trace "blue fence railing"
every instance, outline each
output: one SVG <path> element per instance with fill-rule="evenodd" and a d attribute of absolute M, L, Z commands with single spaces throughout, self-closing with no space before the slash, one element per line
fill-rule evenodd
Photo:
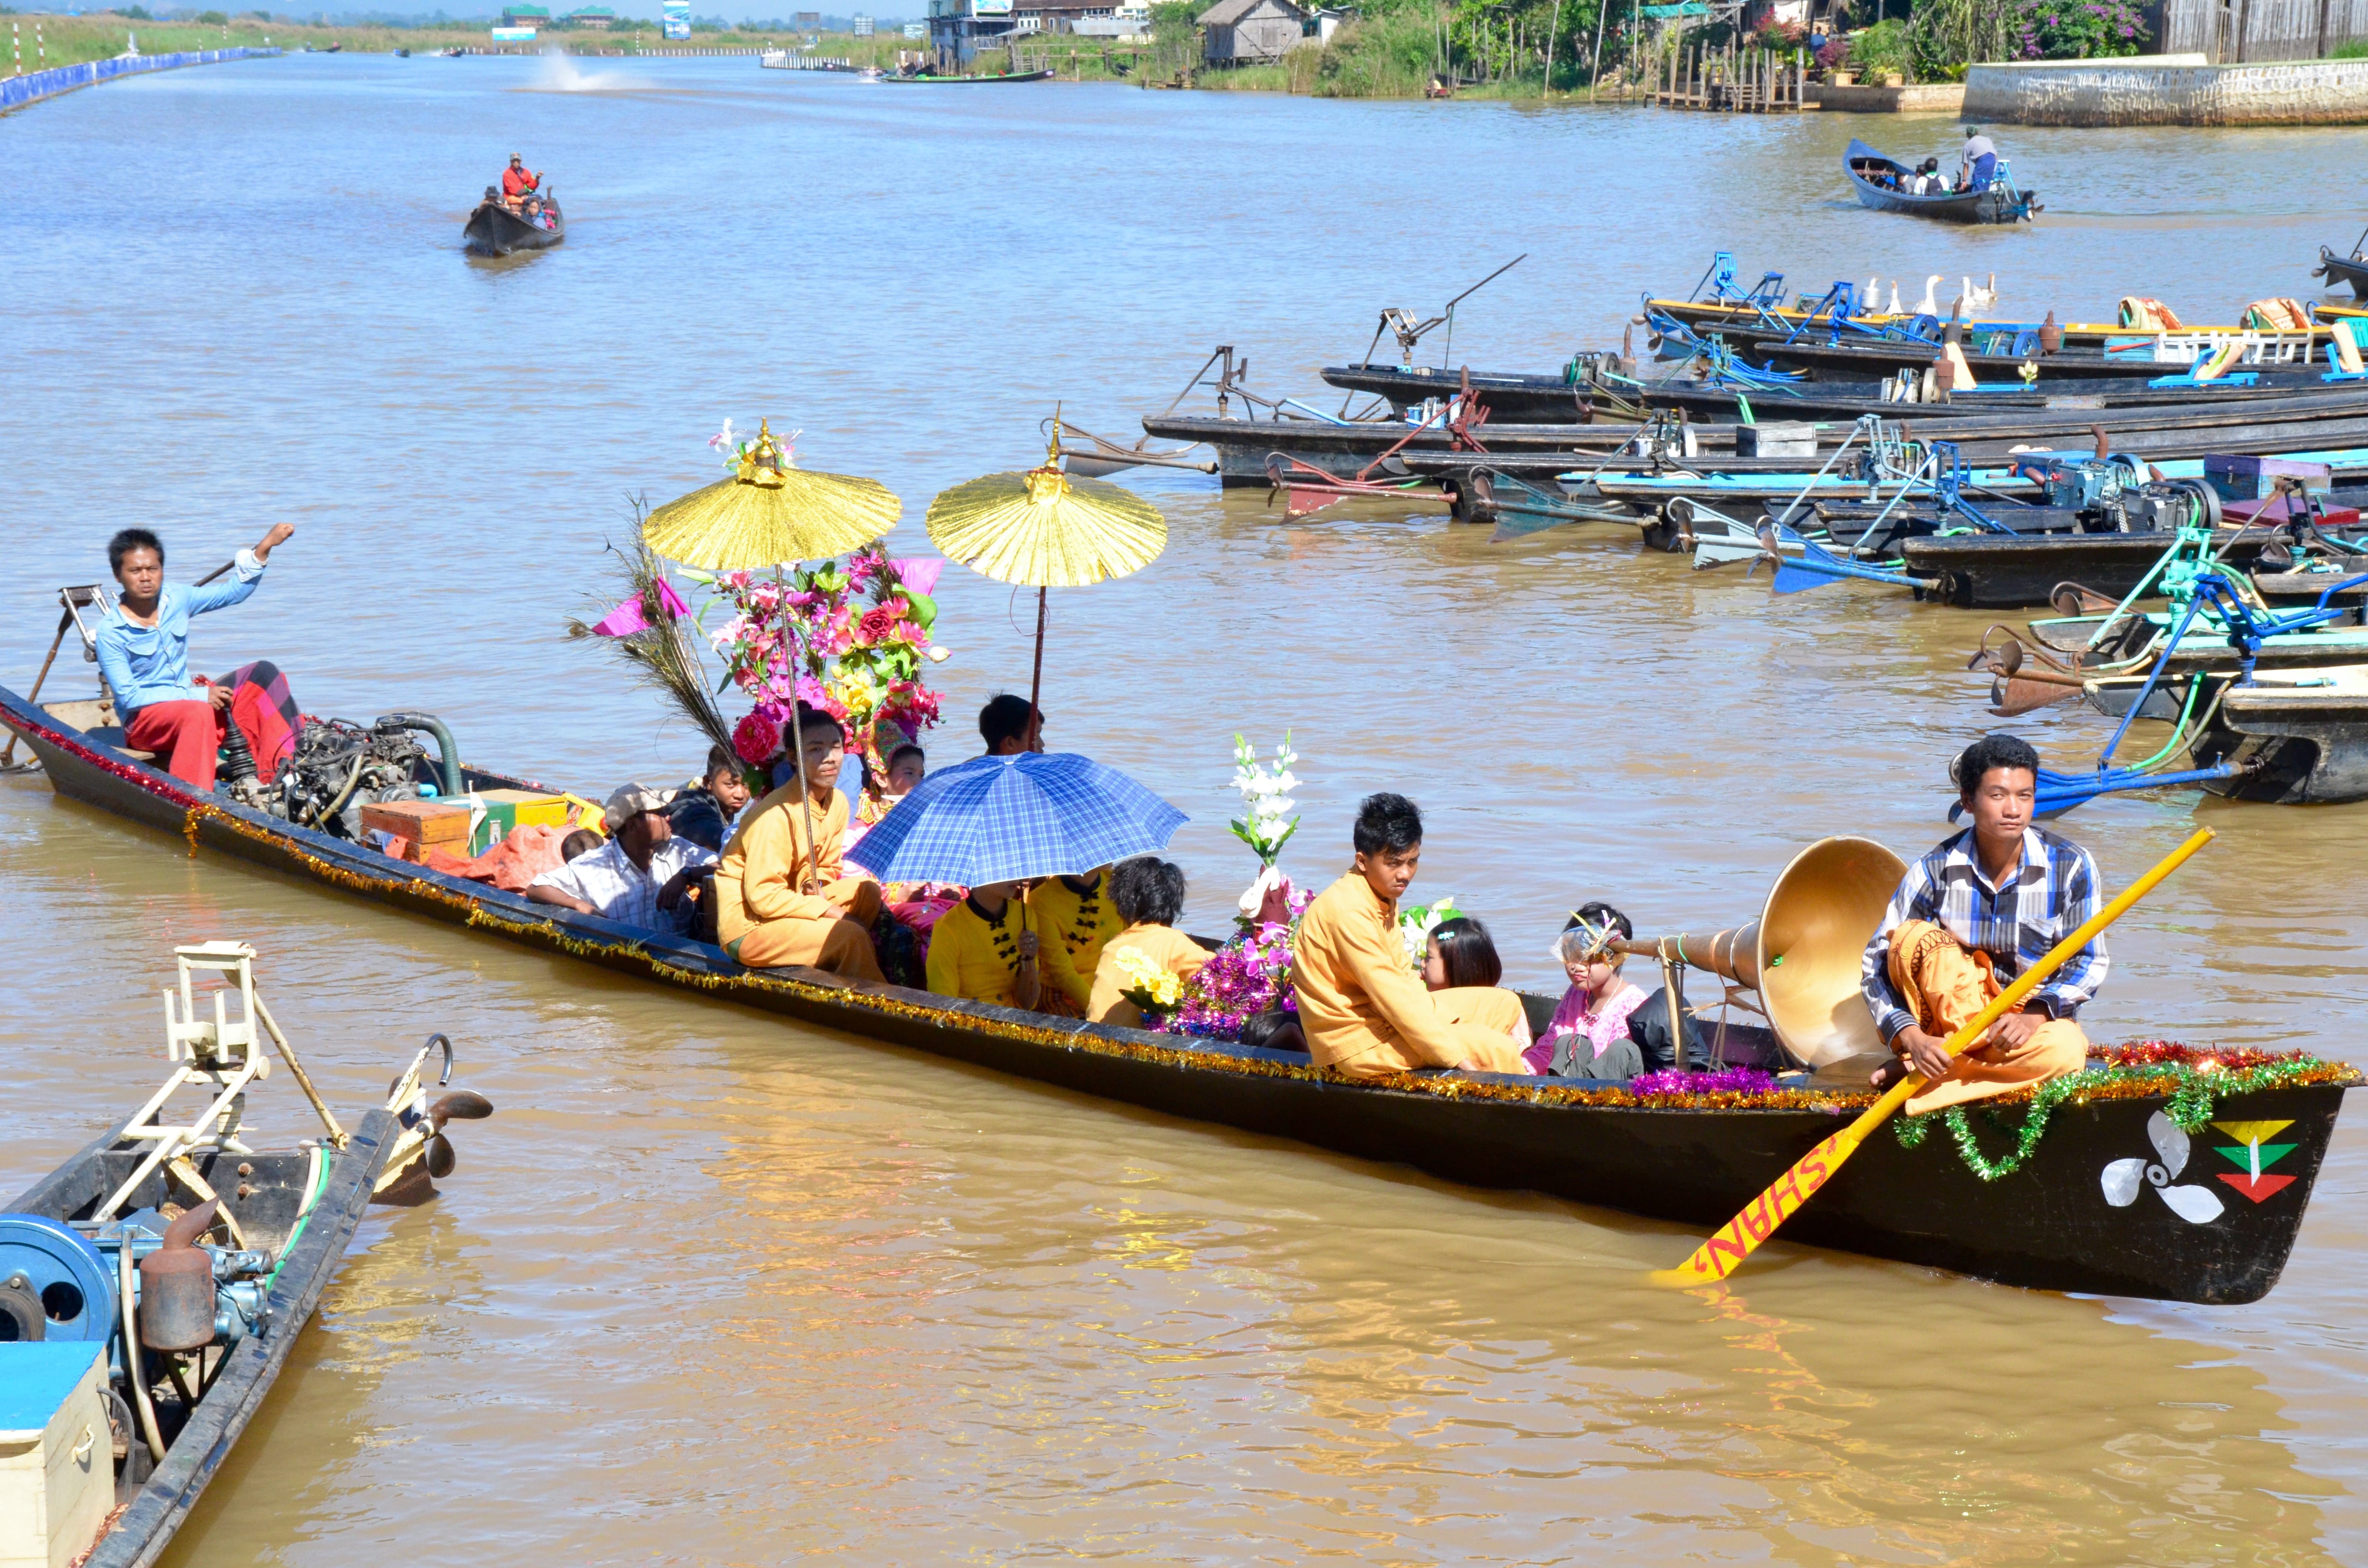
<path fill-rule="evenodd" d="M 49 97 L 124 74 L 248 58 L 277 56 L 283 52 L 280 48 L 232 48 L 87 62 L 0 80 L 0 112 L 6 112 Z"/>

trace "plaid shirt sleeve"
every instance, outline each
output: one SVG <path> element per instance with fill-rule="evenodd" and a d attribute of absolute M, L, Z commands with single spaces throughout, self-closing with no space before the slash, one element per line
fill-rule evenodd
<path fill-rule="evenodd" d="M 2051 948 L 2095 915 L 2100 904 L 2100 877 L 2093 857 L 2082 846 L 2051 835 L 2047 838 L 2049 905 L 2044 928 L 2035 932 L 2026 926 L 2026 933 L 2043 937 L 2036 949 L 2021 953 L 2018 971 L 2036 962 Z M 2071 1017 L 2094 997 L 2106 977 L 2111 963 L 2101 935 L 2092 940 L 2032 993 L 2027 1004 L 2044 1006 L 2053 1017 Z"/>
<path fill-rule="evenodd" d="M 1861 968 L 1861 989 L 1880 1036 L 1889 1045 L 1900 1030 L 1916 1022 L 1893 986 L 1887 970 L 1891 933 L 1910 919 L 1933 920 L 1936 916 L 1941 885 L 1934 872 L 1935 855 L 1929 855 L 1911 864 L 1885 911 L 1880 926 L 1865 949 Z"/>

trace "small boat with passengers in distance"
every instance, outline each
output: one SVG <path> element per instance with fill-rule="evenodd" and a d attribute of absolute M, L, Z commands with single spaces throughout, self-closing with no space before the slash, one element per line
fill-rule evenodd
<path fill-rule="evenodd" d="M 1348 1080 L 1297 1051 L 1053 1017 L 802 968 L 750 969 L 698 939 L 622 926 L 441 872 L 221 792 L 202 793 L 126 750 L 120 730 L 100 725 L 90 702 L 39 704 L 0 688 L 0 723 L 28 743 L 59 794 L 329 890 L 671 986 L 1189 1119 L 1213 1122 L 1492 1188 L 1527 1189 L 1704 1230 L 1728 1221 L 1873 1098 L 1858 1038 L 1873 1027 L 1855 994 L 1860 953 L 1900 871 L 1896 856 L 1862 839 L 1828 839 L 1801 856 L 1770 894 L 1753 973 L 1775 1030 L 1722 1025 L 1709 1062 L 1765 1064 L 1782 1073 L 1766 1093 L 1645 1091 L 1617 1083 L 1449 1071 Z M 2144 1066 L 2156 1043 L 2106 1052 L 2061 1103 L 1990 1106 L 1982 1140 L 2009 1145 L 2011 1168 L 1978 1173 L 1948 1137 L 1875 1136 L 1783 1226 L 1782 1238 L 2028 1288 L 2223 1303 L 2259 1300 L 2283 1269 L 2347 1088 L 2363 1080 L 2350 1065 L 2308 1055 L 2258 1063 L 2189 1055 L 2179 1068 Z M 347 742 L 449 799 L 494 789 L 560 793 L 529 780 L 462 765 L 449 729 L 424 713 L 404 712 L 345 731 Z M 2236 1153 L 2216 1145 L 2173 1091 L 2211 1100 Z M 2046 1131 L 2020 1156 L 2006 1128 L 2035 1114 Z M 288 769 L 282 801 L 310 800 L 316 788 Z M 1552 1016 L 1553 998 L 1525 995 L 1533 1030 Z M 412 730 L 437 735 L 440 762 L 406 738 Z"/>
<path fill-rule="evenodd" d="M 520 251 L 539 251 L 558 245 L 565 238 L 565 220 L 555 199 L 545 196 L 541 210 L 552 220 L 549 228 L 543 227 L 491 196 L 481 201 L 469 217 L 463 231 L 464 248 L 471 254 L 501 257 Z"/>
<path fill-rule="evenodd" d="M 1047 80 L 1053 74 L 1050 68 L 1023 73 L 972 74 L 922 74 L 908 75 L 890 72 L 881 75 L 876 79 L 883 83 L 912 85 L 1012 85 Z"/>
<path fill-rule="evenodd" d="M 1862 142 L 1853 139 L 1845 156 L 1845 170 L 1861 204 L 1869 209 L 1899 212 L 1938 221 L 1969 224 L 2009 224 L 2031 220 L 2036 211 L 2035 192 L 2018 191 L 2001 161 L 1991 185 L 1978 191 L 1953 191 L 1930 195 L 1909 193 L 1897 187 L 1896 181 L 1913 175 L 1913 170 Z"/>

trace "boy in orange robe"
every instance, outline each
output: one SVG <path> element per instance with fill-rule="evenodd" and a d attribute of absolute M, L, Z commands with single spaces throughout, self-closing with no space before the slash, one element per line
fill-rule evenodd
<path fill-rule="evenodd" d="M 1374 1079 L 1394 1072 L 1438 1068 L 1527 1074 L 1530 1067 L 1508 1035 L 1477 1023 L 1454 1021 L 1442 1015 L 1408 959 L 1398 927 L 1397 903 L 1417 874 L 1422 831 L 1418 809 L 1403 796 L 1383 792 L 1362 801 L 1354 833 L 1354 868 L 1313 901 L 1302 919 L 1293 953 L 1300 1020 L 1314 1061 L 1353 1079 Z"/>

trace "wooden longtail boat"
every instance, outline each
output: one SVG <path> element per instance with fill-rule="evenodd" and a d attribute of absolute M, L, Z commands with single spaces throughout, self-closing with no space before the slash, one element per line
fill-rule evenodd
<path fill-rule="evenodd" d="M 1281 1137 L 1485 1187 L 1531 1189 L 1701 1229 L 1725 1223 L 1872 1097 L 1848 1065 L 1798 1089 L 1739 1107 L 1711 1096 L 1655 1102 L 1619 1085 L 1447 1072 L 1356 1084 L 1315 1068 L 1304 1054 L 1064 1020 L 794 969 L 748 971 L 704 944 L 633 930 L 466 881 L 193 790 L 11 692 L 0 690 L 0 723 L 25 737 L 62 795 L 322 887 L 698 993 L 1168 1114 Z M 2162 1094 L 2104 1091 L 2058 1106 L 2026 1163 L 2008 1177 L 1982 1180 L 1941 1136 L 1912 1147 L 1887 1132 L 1873 1139 L 1783 1228 L 1784 1238 L 2032 1288 L 2212 1302 L 2256 1301 L 2272 1287 L 2288 1257 L 2353 1070 L 2335 1064 L 2319 1079 L 2228 1094 L 2213 1114 L 2275 1129 L 2277 1186 L 2198 1137 L 2175 1140 L 2195 1199 L 2144 1191 L 2149 1162 L 2176 1180 Z M 473 767 L 464 780 L 474 788 L 533 786 Z"/>
<path fill-rule="evenodd" d="M 2035 192 L 2018 192 L 2000 165 L 1997 180 L 1983 190 L 1927 195 L 1913 194 L 1881 183 L 1884 178 L 1899 179 L 1913 172 L 1907 167 L 1860 141 L 1852 140 L 1844 158 L 1845 171 L 1861 205 L 1872 210 L 1893 211 L 1936 221 L 1965 224 L 2009 224 L 2032 219 Z"/>
<path fill-rule="evenodd" d="M 1970 461 L 2006 462 L 2015 446 L 2090 449 L 2092 426 L 2103 421 L 2114 448 L 2171 469 L 2183 462 L 2199 474 L 2202 457 L 2216 454 L 2326 454 L 2341 474 L 2368 474 L 2368 407 L 2349 411 L 2314 400 L 2192 411 L 2149 407 L 2099 414 L 2078 408 L 1989 415 L 1958 406 L 1892 405 L 1883 417 L 1901 421 L 1918 440 L 1954 440 Z M 1442 480 L 1479 465 L 1533 477 L 1610 467 L 1653 469 L 1655 460 L 1641 454 L 1612 455 L 1640 434 L 1634 421 L 1546 426 L 1491 423 L 1480 428 L 1480 449 L 1459 451 L 1446 434 L 1426 430 L 1408 442 L 1406 425 L 1377 420 L 1331 424 L 1312 420 L 1251 421 L 1198 416 L 1148 415 L 1141 423 L 1156 438 L 1207 446 L 1214 452 L 1222 485 L 1269 487 L 1268 459 L 1278 454 L 1347 478 L 1404 442 L 1389 471 Z M 1686 426 L 1694 454 L 1660 463 L 1668 472 L 1779 474 L 1797 472 L 1805 459 L 1736 457 L 1735 424 Z M 1853 426 L 1847 421 L 1818 422 L 1815 433 L 1821 453 L 1839 445 Z"/>
<path fill-rule="evenodd" d="M 1970 534 L 1907 539 L 1898 548 L 1907 572 L 1940 585 L 1929 596 L 1947 603 L 1975 608 L 2027 608 L 2046 605 L 2059 584 L 2073 583 L 2115 599 L 2135 588 L 2162 557 L 2172 537 L 2168 533 L 2103 532 L 2031 537 Z M 2234 568 L 2247 568 L 2278 540 L 2276 534 L 2264 530 L 2235 533 L 2224 546 L 2222 559 Z"/>
<path fill-rule="evenodd" d="M 2249 683 L 2239 685 L 2234 668 L 2198 670 L 2161 682 L 2148 701 L 2146 716 L 2174 722 L 2189 705 L 2188 682 L 2199 684 L 2192 707 L 2202 719 L 2192 749 L 2197 768 L 2230 762 L 2241 769 L 2228 777 L 2201 780 L 2201 788 L 2213 794 L 2246 801 L 2289 804 L 2342 803 L 2368 800 L 2368 664 L 2283 664 L 2265 661 Z M 2083 687 L 2089 703 L 2113 717 L 2125 713 L 2147 677 L 2142 673 L 2091 679 Z M 2353 647 L 2355 658 L 2368 647 Z"/>
<path fill-rule="evenodd" d="M 546 201 L 544 209 L 552 219 L 553 226 L 546 230 L 495 200 L 482 201 L 472 211 L 463 229 L 464 248 L 472 254 L 500 256 L 521 251 L 539 251 L 559 245 L 565 237 L 565 220 L 555 201 Z"/>
<path fill-rule="evenodd" d="M 374 1109 L 321 1170 L 307 1153 L 259 1153 L 243 1158 L 211 1153 L 194 1158 L 199 1169 L 239 1220 L 252 1245 L 287 1254 L 271 1282 L 267 1325 L 232 1346 L 192 1408 L 181 1406 L 166 1383 L 157 1387 L 158 1417 L 172 1433 L 164 1461 L 152 1470 L 136 1421 L 125 1435 L 131 1466 L 119 1481 L 118 1500 L 130 1506 L 94 1549 L 84 1568 L 142 1568 L 157 1559 L 258 1411 L 343 1258 L 399 1128 L 389 1112 Z M 87 1145 L 40 1182 L 6 1203 L 6 1211 L 66 1223 L 82 1217 L 128 1178 L 144 1153 L 110 1132 Z M 155 1207 L 171 1196 L 162 1173 L 154 1173 L 132 1196 L 131 1207 Z M 252 1165 L 252 1175 L 233 1175 L 233 1165 Z"/>
<path fill-rule="evenodd" d="M 168 1078 L 142 1108 L 0 1209 L 0 1340 L 40 1341 L 46 1359 L 98 1367 L 98 1400 L 113 1439 L 114 1515 L 62 1512 L 53 1468 L 51 1524 L 81 1539 L 51 1538 L 84 1568 L 142 1568 L 157 1560 L 259 1410 L 338 1267 L 368 1203 L 422 1204 L 458 1164 L 443 1127 L 492 1114 L 491 1103 L 463 1090 L 428 1105 L 425 1072 L 440 1045 L 444 1082 L 454 1062 L 449 1039 L 434 1034 L 356 1129 L 347 1130 L 321 1100 L 255 985 L 252 947 L 219 940 L 176 949 L 179 986 L 165 991 Z M 322 1137 L 282 1153 L 250 1149 L 249 1096 L 275 1049 L 322 1120 Z M 18 1346 L 0 1343 L 0 1380 Z"/>
<path fill-rule="evenodd" d="M 945 75 L 924 74 L 908 76 L 888 74 L 877 78 L 880 82 L 888 84 L 951 85 L 1004 85 L 1034 82 L 1048 79 L 1053 74 L 1048 69 L 1006 74 L 965 74 Z"/>
<path fill-rule="evenodd" d="M 1663 313 L 1691 328 L 1735 329 L 1739 335 L 1757 335 L 1816 323 L 1816 330 L 1830 330 L 1829 313 L 1803 307 L 1760 306 L 1735 301 L 1647 299 L 1642 302 L 1645 312 Z M 2075 322 L 2060 327 L 2066 352 L 2101 353 L 2109 341 L 2146 335 L 2127 325 Z M 1907 327 L 1920 319 L 1914 313 L 1867 312 L 1845 319 L 1867 328 Z M 2259 335 L 2254 330 L 2232 324 L 2181 326 L 2177 335 L 2183 338 Z M 1976 320 L 1966 324 L 1969 334 L 2037 330 L 2040 323 Z M 2329 326 L 2324 321 L 2307 329 L 2316 353 L 2328 340 Z M 1924 317 L 1924 321 L 1937 328 L 1937 318 Z M 2281 336 L 2302 336 L 2302 333 L 2280 333 Z"/>
<path fill-rule="evenodd" d="M 1805 381 L 1776 389 L 1720 387 L 1681 378 L 1602 386 L 1554 375 L 1470 371 L 1470 388 L 1489 409 L 1492 431 L 1510 424 L 1615 422 L 1619 406 L 1684 409 L 1691 418 L 1733 423 L 1748 404 L 1755 419 L 1852 419 L 1869 412 L 1891 418 L 2010 412 L 2041 415 L 2055 410 L 2180 409 L 2203 414 L 2297 399 L 2333 399 L 2328 405 L 2368 413 L 2368 395 L 2357 387 L 2308 382 L 2264 387 L 2224 380 L 2189 388 L 2156 388 L 2142 381 L 2109 379 L 2052 382 L 2028 390 L 2009 376 L 1952 395 L 1944 403 L 1901 403 L 1887 396 L 1884 382 Z M 1462 374 L 1388 365 L 1326 366 L 1322 380 L 1343 390 L 1384 397 L 1399 412 L 1458 390 Z"/>
<path fill-rule="evenodd" d="M 2325 279 L 2330 287 L 2347 284 L 2351 287 L 2357 300 L 2368 301 L 2368 257 L 2363 257 L 2356 247 L 2351 256 L 2340 256 L 2329 247 L 2322 246 L 2320 250 L 2320 266 L 2313 270 L 2312 276 Z"/>
<path fill-rule="evenodd" d="M 1808 369 L 1816 380 L 1861 381 L 1934 365 L 1940 355 L 1938 345 L 1855 337 L 1840 343 L 1760 338 L 1739 345 L 1736 352 L 1747 361 Z M 2192 366 L 2127 356 L 1980 354 L 1965 350 L 1964 357 L 1979 385 L 2021 386 L 2021 369 L 2029 364 L 2043 383 L 2108 381 L 2138 386 L 2157 379 L 2184 375 Z M 2323 369 L 2299 362 L 2272 360 L 2233 368 L 2260 376 L 2251 390 L 2323 389 Z"/>

